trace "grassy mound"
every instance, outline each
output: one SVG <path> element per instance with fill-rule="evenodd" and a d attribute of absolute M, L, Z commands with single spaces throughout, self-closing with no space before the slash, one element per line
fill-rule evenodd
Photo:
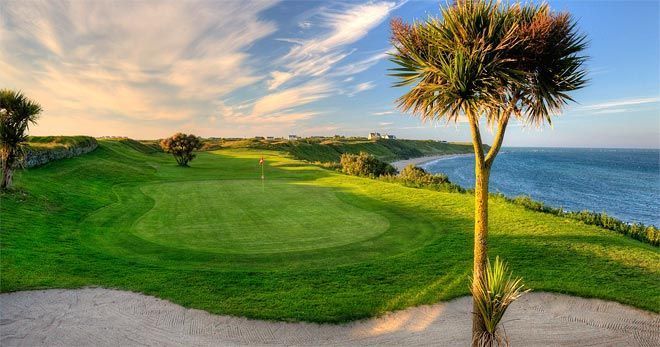
<path fill-rule="evenodd" d="M 3 292 L 42 288 L 69 288 L 93 285 L 138 291 L 216 313 L 271 319 L 339 322 L 371 316 L 408 306 L 431 303 L 468 294 L 468 277 L 472 262 L 472 196 L 404 187 L 398 184 L 343 175 L 263 150 L 231 149 L 200 153 L 190 168 L 178 168 L 171 157 L 160 152 L 146 153 L 119 141 L 102 140 L 97 150 L 85 156 L 53 162 L 38 169 L 16 172 L 17 191 L 1 196 L 0 243 L 0 288 Z M 501 255 L 532 289 L 614 300 L 656 312 L 660 310 L 660 249 L 605 230 L 565 218 L 534 212 L 497 198 L 491 204 L 491 256 Z M 262 183 L 257 159 L 266 155 L 266 180 Z"/>

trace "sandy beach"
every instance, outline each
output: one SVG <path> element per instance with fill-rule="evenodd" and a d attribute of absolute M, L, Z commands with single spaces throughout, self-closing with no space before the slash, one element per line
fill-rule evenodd
<path fill-rule="evenodd" d="M 400 171 L 405 167 L 411 164 L 418 166 L 431 162 L 438 160 L 445 159 L 468 156 L 472 156 L 474 154 L 447 154 L 443 155 L 427 156 L 396 161 L 391 163 L 390 164 Z"/>

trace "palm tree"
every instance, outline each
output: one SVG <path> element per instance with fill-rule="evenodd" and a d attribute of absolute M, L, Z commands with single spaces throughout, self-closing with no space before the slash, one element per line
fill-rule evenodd
<path fill-rule="evenodd" d="M 30 124 L 35 124 L 39 114 L 42 110 L 40 105 L 26 98 L 22 93 L 3 88 L 0 92 L 0 156 L 2 167 L 2 180 L 0 184 L 0 189 L 7 189 L 11 187 L 13 171 L 14 168 L 19 165 L 23 152 L 23 144 L 27 139 L 27 132 Z"/>
<path fill-rule="evenodd" d="M 508 122 L 512 116 L 536 127 L 551 121 L 551 116 L 558 114 L 572 98 L 566 93 L 583 87 L 586 82 L 583 64 L 586 58 L 580 54 L 585 48 L 585 37 L 578 33 L 574 22 L 568 13 L 553 13 L 547 5 L 505 5 L 491 1 L 471 0 L 457 0 L 454 4 L 441 8 L 441 17 L 408 24 L 396 19 L 391 22 L 393 52 L 391 60 L 399 66 L 391 73 L 399 79 L 394 85 L 398 87 L 409 86 L 410 90 L 397 100 L 399 108 L 426 121 L 465 119 L 469 124 L 475 156 L 475 206 L 473 286 L 482 281 L 488 260 L 487 247 L 488 223 L 488 190 L 490 171 L 503 141 Z M 481 121 L 496 129 L 491 149 L 485 151 L 480 130 Z M 473 317 L 473 340 L 484 331 L 484 320 L 477 313 Z"/>

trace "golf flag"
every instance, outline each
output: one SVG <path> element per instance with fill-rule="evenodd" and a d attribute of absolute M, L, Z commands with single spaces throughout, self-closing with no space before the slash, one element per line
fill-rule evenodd
<path fill-rule="evenodd" d="M 264 160 L 263 156 L 262 156 L 259 161 L 259 165 L 261 166 L 261 178 L 263 181 L 264 177 Z"/>

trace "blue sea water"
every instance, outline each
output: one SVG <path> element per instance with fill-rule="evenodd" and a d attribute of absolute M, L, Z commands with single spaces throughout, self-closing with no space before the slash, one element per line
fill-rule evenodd
<path fill-rule="evenodd" d="M 575 211 L 588 210 L 603 212 L 627 222 L 638 222 L 660 226 L 660 149 L 588 149 L 566 148 L 503 148 L 496 159 L 491 173 L 490 192 L 499 192 L 511 197 L 523 194 L 549 205 Z M 466 188 L 472 188 L 474 184 L 474 156 L 462 156 L 434 161 L 421 166 L 431 173 L 446 173 L 451 181 Z"/>

